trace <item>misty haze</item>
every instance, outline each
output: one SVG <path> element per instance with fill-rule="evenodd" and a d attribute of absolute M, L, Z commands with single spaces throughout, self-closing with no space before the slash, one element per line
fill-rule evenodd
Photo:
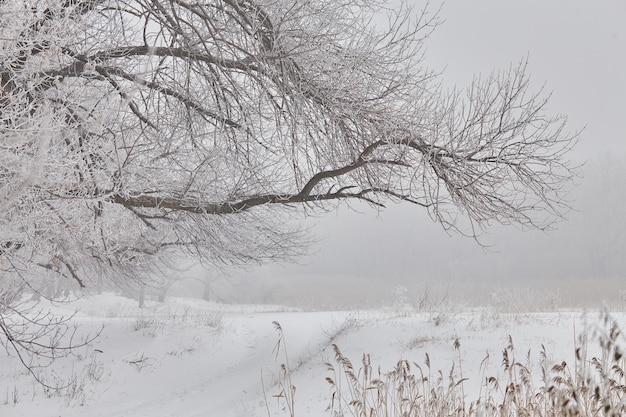
<path fill-rule="evenodd" d="M 505 3 L 494 0 L 440 3 L 366 0 L 149 0 L 7 0 L 0 3 L 0 385 L 0 416 L 358 416 L 626 416 L 626 343 L 620 329 L 626 321 L 626 128 L 623 122 L 626 105 L 626 4 L 571 1 Z"/>

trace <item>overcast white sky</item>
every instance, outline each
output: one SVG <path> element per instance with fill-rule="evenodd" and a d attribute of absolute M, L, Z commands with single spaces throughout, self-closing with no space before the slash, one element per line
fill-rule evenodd
<path fill-rule="evenodd" d="M 605 152 L 626 152 L 626 25 L 626 2 L 619 0 L 604 0 L 592 2 L 579 0 L 528 0 L 521 2 L 497 0 L 474 0 L 470 1 L 449 1 L 444 5 L 441 15 L 445 22 L 433 35 L 429 44 L 428 60 L 437 68 L 446 67 L 445 78 L 461 85 L 467 83 L 475 73 L 488 73 L 491 69 L 504 67 L 528 55 L 533 80 L 538 83 L 546 82 L 548 90 L 554 93 L 551 107 L 555 112 L 569 114 L 571 127 L 587 126 L 577 152 L 583 155 L 601 154 Z"/>
<path fill-rule="evenodd" d="M 579 0 L 528 0 L 524 1 L 486 0 L 448 1 L 442 8 L 441 17 L 445 21 L 428 40 L 427 62 L 435 69 L 445 69 L 443 77 L 446 84 L 462 88 L 470 82 L 474 74 L 488 74 L 494 69 L 507 68 L 528 56 L 530 73 L 535 84 L 553 92 L 550 108 L 551 112 L 567 114 L 571 130 L 585 129 L 574 155 L 577 160 L 603 161 L 607 158 L 625 158 L 626 149 L 626 0 L 585 1 Z M 590 266 L 576 265 L 572 260 L 589 258 L 583 244 L 592 238 L 579 231 L 589 215 L 585 208 L 572 216 L 577 222 L 563 223 L 557 233 L 523 233 L 515 229 L 494 228 L 484 241 L 496 246 L 490 251 L 485 251 L 469 239 L 448 235 L 418 207 L 392 207 L 379 214 L 364 206 L 362 215 L 345 209 L 327 215 L 315 223 L 320 238 L 315 254 L 303 260 L 303 265 L 283 267 L 269 266 L 253 270 L 247 277 L 265 283 L 279 276 L 279 287 L 288 287 L 284 292 L 301 292 L 314 299 L 339 295 L 347 299 L 353 294 L 370 291 L 365 298 L 387 297 L 397 283 L 412 288 L 434 280 L 452 280 L 463 287 L 478 288 L 481 282 L 518 283 L 552 282 L 552 289 L 559 291 L 563 284 Z M 617 181 L 616 186 L 609 190 L 614 201 L 626 203 L 625 181 Z M 617 238 L 617 256 L 621 258 L 626 236 Z M 626 273 L 614 264 L 609 275 L 625 277 Z M 619 292 L 613 281 L 597 291 Z M 609 227 L 626 227 L 626 222 Z M 578 238 L 581 247 L 573 245 Z M 611 211 L 601 216 L 612 217 Z"/>

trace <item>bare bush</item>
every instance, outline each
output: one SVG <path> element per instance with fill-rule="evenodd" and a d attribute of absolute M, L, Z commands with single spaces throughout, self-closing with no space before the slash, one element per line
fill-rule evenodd
<path fill-rule="evenodd" d="M 38 382 L 46 388 L 52 389 L 45 377 L 45 370 L 57 359 L 76 355 L 79 350 L 87 345 L 98 336 L 99 332 L 91 335 L 79 335 L 77 326 L 72 323 L 73 315 L 67 316 L 58 316 L 37 307 L 35 302 L 11 298 L 0 303 L 0 330 L 1 336 L 0 343 L 8 354 L 15 356 L 34 378 Z M 69 386 L 69 381 L 57 381 L 53 389 L 63 389 Z"/>

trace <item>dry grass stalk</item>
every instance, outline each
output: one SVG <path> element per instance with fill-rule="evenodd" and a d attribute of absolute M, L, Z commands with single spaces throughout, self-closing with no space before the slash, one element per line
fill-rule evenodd
<path fill-rule="evenodd" d="M 480 366 L 480 378 L 483 382 L 478 399 L 468 401 L 465 395 L 464 384 L 469 380 L 462 377 L 460 353 L 459 363 L 453 364 L 447 376 L 441 371 L 433 373 L 430 364 L 430 358 L 427 354 L 423 368 L 415 362 L 400 360 L 390 372 L 383 373 L 378 367 L 375 371 L 368 355 L 363 355 L 360 368 L 356 371 L 351 361 L 333 344 L 335 364 L 326 364 L 332 375 L 326 378 L 332 388 L 332 416 L 377 417 L 543 417 L 578 416 L 583 417 L 616 417 L 626 415 L 626 366 L 624 354 L 617 342 L 621 334 L 617 324 L 605 317 L 605 330 L 598 338 L 601 350 L 601 356 L 589 356 L 587 349 L 587 336 L 580 338 L 575 348 L 576 356 L 572 366 L 565 361 L 549 366 L 545 346 L 540 350 L 540 374 L 534 379 L 530 350 L 523 361 L 518 361 L 512 338 L 503 352 L 501 365 L 504 372 L 504 378 L 499 380 L 492 376 L 485 376 L 489 355 L 485 357 Z M 455 340 L 455 349 L 460 350 L 458 344 Z M 538 380 L 539 386 L 535 386 L 534 380 Z"/>

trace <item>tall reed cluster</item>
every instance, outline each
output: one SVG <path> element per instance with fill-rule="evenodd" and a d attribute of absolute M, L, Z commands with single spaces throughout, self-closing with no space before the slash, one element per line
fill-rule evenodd
<path fill-rule="evenodd" d="M 363 355 L 359 369 L 334 344 L 334 364 L 327 364 L 331 376 L 326 378 L 332 388 L 331 415 L 337 417 L 471 417 L 554 417 L 567 416 L 598 417 L 602 416 L 611 417 L 626 416 L 626 365 L 623 351 L 617 342 L 620 337 L 620 331 L 616 323 L 607 318 L 605 330 L 598 337 L 600 354 L 594 357 L 588 350 L 588 340 L 586 336 L 578 339 L 573 363 L 562 362 L 552 365 L 548 363 L 545 347 L 541 349 L 539 356 L 539 371 L 533 369 L 529 352 L 522 361 L 517 360 L 512 338 L 502 353 L 502 377 L 486 376 L 488 357 L 484 359 L 480 367 L 479 378 L 471 381 L 463 376 L 459 341 L 455 341 L 455 347 L 459 353 L 459 360 L 445 373 L 431 369 L 430 358 L 427 354 L 423 365 L 401 359 L 390 372 L 383 372 L 372 365 L 369 354 Z M 465 389 L 466 384 L 475 383 L 481 383 L 478 398 L 466 398 Z"/>

